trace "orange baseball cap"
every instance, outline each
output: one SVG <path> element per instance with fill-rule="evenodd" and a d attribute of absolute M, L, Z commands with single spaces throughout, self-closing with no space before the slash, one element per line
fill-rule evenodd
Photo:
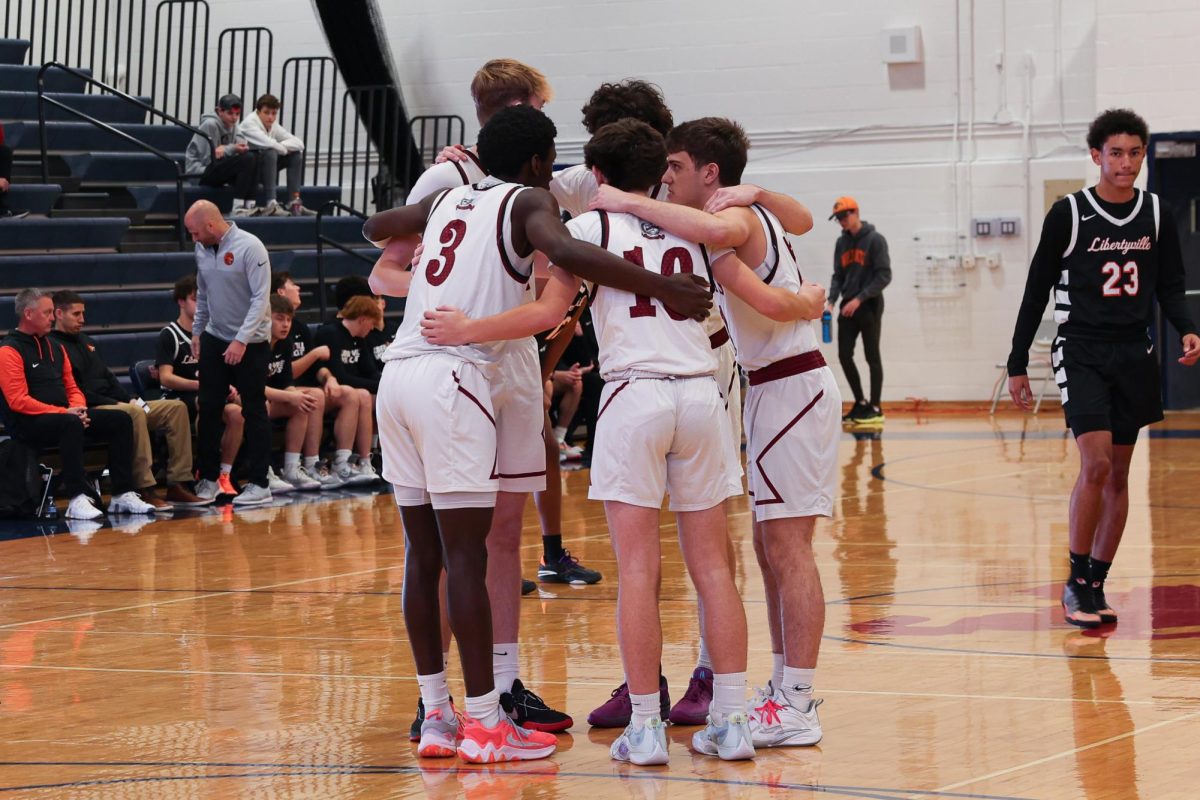
<path fill-rule="evenodd" d="M 858 211 L 859 207 L 855 199 L 848 196 L 838 197 L 833 206 L 833 211 L 828 219 L 832 220 L 839 214 L 843 212 L 854 211 Z"/>

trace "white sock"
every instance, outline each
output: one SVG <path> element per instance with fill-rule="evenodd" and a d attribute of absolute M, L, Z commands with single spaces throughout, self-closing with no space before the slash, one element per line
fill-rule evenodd
<path fill-rule="evenodd" d="M 500 643 L 494 644 L 492 649 L 493 659 L 493 672 L 496 690 L 501 694 L 511 693 L 513 685 L 519 674 L 518 663 L 518 643 Z"/>
<path fill-rule="evenodd" d="M 784 654 L 780 653 L 773 653 L 773 668 L 771 678 L 771 687 L 773 691 L 779 691 L 783 685 L 783 677 L 785 665 L 784 662 Z"/>
<path fill-rule="evenodd" d="M 567 433 L 567 428 L 562 426 L 557 426 L 552 429 L 556 440 L 561 443 L 565 441 L 565 437 Z"/>
<path fill-rule="evenodd" d="M 315 470 L 318 459 L 318 456 L 314 455 L 315 456 L 307 456 L 303 457 L 303 464 L 305 469 L 309 471 Z"/>
<path fill-rule="evenodd" d="M 283 459 L 283 468 L 285 472 L 291 469 L 295 469 L 299 467 L 301 456 L 299 452 L 293 453 L 285 452 Z"/>
<path fill-rule="evenodd" d="M 784 668 L 782 688 L 785 696 L 792 705 L 802 706 L 812 698 L 812 692 L 816 668 L 808 669 L 795 668 L 786 666 Z"/>
<path fill-rule="evenodd" d="M 338 466 L 344 464 L 348 464 L 352 451 L 348 449 L 338 449 L 335 452 L 334 466 Z"/>
<path fill-rule="evenodd" d="M 226 475 L 230 475 L 232 470 L 232 464 L 220 463 L 220 470 L 221 474 Z"/>
<path fill-rule="evenodd" d="M 443 720 L 447 721 L 453 718 L 453 710 L 450 703 L 446 672 L 444 671 L 430 675 L 418 675 L 417 679 L 420 689 L 421 696 L 427 715 L 431 711 L 436 709 L 441 711 Z"/>
<path fill-rule="evenodd" d="M 745 691 L 747 682 L 745 672 L 714 674 L 713 699 L 710 706 L 710 716 L 714 724 L 720 724 L 728 715 L 736 713 L 745 713 L 746 709 Z"/>
<path fill-rule="evenodd" d="M 699 654 L 697 662 L 697 669 L 704 668 L 712 671 L 712 663 L 706 640 L 701 636 Z"/>
<path fill-rule="evenodd" d="M 642 695 L 630 693 L 630 698 L 632 709 L 632 723 L 638 727 L 643 727 L 653 720 L 661 720 L 660 692 Z"/>
<path fill-rule="evenodd" d="M 501 721 L 501 708 L 499 702 L 499 693 L 494 689 L 485 695 L 474 697 L 467 697 L 465 701 L 468 715 L 482 724 L 485 728 L 495 728 Z"/>

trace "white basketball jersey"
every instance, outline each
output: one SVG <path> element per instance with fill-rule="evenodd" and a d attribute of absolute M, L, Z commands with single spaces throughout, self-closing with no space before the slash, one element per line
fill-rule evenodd
<path fill-rule="evenodd" d="M 532 255 L 519 258 L 512 244 L 511 210 L 517 195 L 527 187 L 489 177 L 477 184 L 446 190 L 434 204 L 423 236 L 425 247 L 420 262 L 414 270 L 403 322 L 382 360 L 390 361 L 432 352 L 452 352 L 465 360 L 487 367 L 497 363 L 505 343 L 495 342 L 449 347 L 430 344 L 421 336 L 419 323 L 425 312 L 441 306 L 454 306 L 473 318 L 492 316 L 532 300 Z"/>
<path fill-rule="evenodd" d="M 717 369 L 717 358 L 702 324 L 669 310 L 658 300 L 607 287 L 592 287 L 591 311 L 598 341 L 601 374 L 605 379 L 631 371 L 652 374 L 684 377 L 711 374 Z M 707 276 L 709 272 L 707 254 L 702 245 L 685 241 L 632 215 L 591 211 L 566 223 L 575 238 L 598 245 L 636 265 L 667 275 L 682 272 Z"/>
<path fill-rule="evenodd" d="M 717 300 L 735 345 L 738 363 L 744 370 L 755 370 L 785 358 L 819 349 L 812 321 L 776 322 L 760 314 L 743 301 L 718 286 L 716 294 Z M 790 245 L 785 238 L 783 226 L 774 215 L 759 205 L 752 205 L 752 209 L 762 227 L 766 244 L 766 252 L 763 262 L 752 269 L 756 275 L 769 285 L 796 292 L 803 282 L 795 256 Z"/>
<path fill-rule="evenodd" d="M 411 205 L 419 203 L 429 196 L 443 190 L 478 183 L 488 175 L 475 153 L 466 150 L 467 161 L 460 163 L 452 161 L 447 161 L 430 166 L 418 179 L 406 199 L 406 204 Z"/>
<path fill-rule="evenodd" d="M 567 212 L 571 218 L 582 216 L 586 212 L 591 201 L 598 192 L 598 185 L 590 168 L 580 163 L 554 173 L 549 189 L 558 202 L 561 209 Z M 669 187 L 662 183 L 657 183 L 649 194 L 652 198 L 666 202 Z"/>

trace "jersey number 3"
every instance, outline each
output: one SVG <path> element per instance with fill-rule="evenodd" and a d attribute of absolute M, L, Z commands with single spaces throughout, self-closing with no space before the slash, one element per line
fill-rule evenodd
<path fill-rule="evenodd" d="M 664 254 L 661 269 L 661 275 L 668 276 L 674 274 L 677 266 L 680 273 L 690 274 L 693 272 L 693 263 L 691 255 L 687 249 L 680 247 L 669 248 Z M 657 316 L 657 310 L 650 297 L 642 295 L 635 295 L 636 303 L 628 309 L 632 318 Z M 626 260 L 640 267 L 644 267 L 642 247 L 635 247 L 621 254 Z M 679 314 L 668 308 L 664 308 L 671 319 L 681 321 L 688 319 L 686 315 Z"/>
<path fill-rule="evenodd" d="M 455 263 L 455 251 L 465 238 L 466 228 L 466 222 L 456 219 L 450 221 L 443 229 L 439 237 L 439 241 L 443 246 L 438 255 L 427 263 L 426 272 L 426 279 L 430 285 L 437 286 L 443 283 L 448 277 Z"/>
<path fill-rule="evenodd" d="M 1130 261 L 1122 265 L 1112 262 L 1108 262 L 1103 265 L 1100 271 L 1107 276 L 1103 286 L 1103 296 L 1108 297 L 1118 297 L 1124 294 L 1131 296 L 1136 296 L 1140 289 L 1138 270 L 1138 264 L 1134 261 Z M 1127 276 L 1128 280 L 1121 286 L 1122 276 Z"/>

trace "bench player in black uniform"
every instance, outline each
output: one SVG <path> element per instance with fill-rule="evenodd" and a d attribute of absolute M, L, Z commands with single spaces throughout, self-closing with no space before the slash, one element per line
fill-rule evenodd
<path fill-rule="evenodd" d="M 1098 184 L 1057 201 L 1048 213 L 1030 270 L 1008 358 L 1009 392 L 1016 404 L 1027 411 L 1033 404 L 1027 372 L 1028 352 L 1052 288 L 1058 329 L 1051 356 L 1066 418 L 1080 450 L 1081 469 L 1071 497 L 1069 516 L 1070 577 L 1061 598 L 1067 622 L 1089 629 L 1118 619 L 1104 595 L 1104 583 L 1124 531 L 1128 510 L 1128 472 L 1139 428 L 1163 420 L 1158 355 L 1148 335 L 1156 301 L 1182 340 L 1182 364 L 1190 366 L 1200 358 L 1200 338 L 1185 303 L 1185 275 L 1177 229 L 1172 216 L 1157 196 L 1133 186 L 1145 156 L 1149 133 L 1144 119 L 1128 109 L 1113 109 L 1097 116 L 1086 137 L 1092 159 L 1102 170 Z"/>

